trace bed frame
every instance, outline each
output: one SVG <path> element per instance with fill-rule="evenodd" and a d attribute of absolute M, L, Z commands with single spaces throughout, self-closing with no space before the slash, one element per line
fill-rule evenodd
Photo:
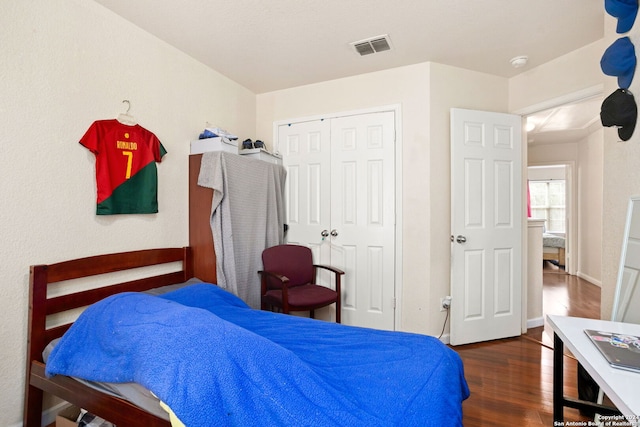
<path fill-rule="evenodd" d="M 560 266 L 565 266 L 565 248 L 551 248 L 543 247 L 543 260 L 553 261 L 557 261 Z"/>
<path fill-rule="evenodd" d="M 91 388 L 69 377 L 63 376 L 46 377 L 42 353 L 47 344 L 56 338 L 61 337 L 72 323 L 47 328 L 46 321 L 48 316 L 74 309 L 85 307 L 113 294 L 128 291 L 143 291 L 162 286 L 184 282 L 193 277 L 193 266 L 190 246 L 182 248 L 163 248 L 94 256 L 47 265 L 34 265 L 30 267 L 30 290 L 24 410 L 24 427 L 41 427 L 42 420 L 43 398 L 45 391 L 120 426 L 170 427 L 170 422 L 151 414 L 124 400 L 106 394 Z M 181 270 L 120 283 L 111 284 L 93 289 L 56 297 L 47 297 L 47 290 L 50 284 L 63 281 L 132 269 L 171 263 L 182 262 Z"/>

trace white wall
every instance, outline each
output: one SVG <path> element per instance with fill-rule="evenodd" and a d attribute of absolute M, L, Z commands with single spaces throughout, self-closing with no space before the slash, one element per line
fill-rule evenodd
<path fill-rule="evenodd" d="M 93 254 L 161 246 L 183 246 L 188 244 L 188 164 L 189 140 L 195 139 L 208 121 L 243 135 L 255 134 L 255 95 L 168 45 L 144 32 L 95 3 L 81 0 L 3 0 L 0 4 L 0 118 L 2 122 L 0 168 L 0 235 L 2 239 L 2 261 L 0 265 L 0 310 L 2 317 L 0 361 L 0 426 L 13 425 L 21 420 L 27 324 L 28 277 L 30 264 L 47 263 Z M 115 117 L 125 109 L 122 99 L 131 100 L 131 112 L 144 127 L 156 133 L 168 152 L 159 166 L 159 213 L 152 215 L 95 216 L 94 156 L 77 143 L 93 120 Z"/>
<path fill-rule="evenodd" d="M 578 143 L 579 147 L 577 166 L 578 186 L 578 210 L 577 214 L 578 222 L 578 275 L 597 285 L 602 286 L 602 259 L 603 253 L 602 249 L 603 233 L 603 204 L 602 206 L 604 188 L 603 179 L 604 140 L 603 135 L 603 130 L 599 129 Z"/>
<path fill-rule="evenodd" d="M 568 142 L 570 143 L 547 144 L 528 146 L 528 161 L 529 165 L 555 164 L 559 164 L 563 161 L 576 161 L 578 157 L 578 142 Z"/>
<path fill-rule="evenodd" d="M 273 121 L 337 112 L 350 111 L 394 104 L 401 104 L 402 124 L 402 178 L 404 198 L 402 202 L 404 243 L 402 264 L 404 293 L 400 295 L 403 318 L 400 329 L 436 332 L 436 325 L 430 325 L 427 317 L 430 286 L 429 279 L 430 239 L 430 193 L 429 189 L 430 169 L 429 80 L 431 68 L 428 63 L 410 66 L 258 95 L 257 100 L 257 137 L 273 135 Z M 417 316 L 421 320 L 412 321 Z"/>
<path fill-rule="evenodd" d="M 425 297 L 425 307 L 432 320 L 432 328 L 443 328 L 438 322 L 441 313 L 433 312 L 438 309 L 440 298 L 446 295 L 450 295 L 451 257 L 450 237 L 452 232 L 451 227 L 451 177 L 450 116 L 450 108 L 459 108 L 497 112 L 507 112 L 508 92 L 508 80 L 487 74 L 478 73 L 434 63 L 432 66 L 430 99 L 431 109 L 430 120 L 431 124 L 430 133 L 431 153 L 430 157 L 431 173 L 429 177 L 430 195 L 430 234 L 431 254 L 429 267 L 429 290 Z M 428 333 L 436 334 L 440 332 L 432 329 Z M 415 316 L 414 321 L 420 321 L 420 317 Z M 446 331 L 450 330 L 447 323 Z"/>
<path fill-rule="evenodd" d="M 509 80 L 509 111 L 515 112 L 588 89 L 603 84 L 603 75 L 599 65 L 602 54 L 606 46 L 602 39 L 591 44 L 520 74 Z"/>
<path fill-rule="evenodd" d="M 449 294 L 450 270 L 450 209 L 449 165 L 450 159 L 449 136 L 449 109 L 453 107 L 505 111 L 507 107 L 507 79 L 433 63 L 423 63 L 410 66 L 258 95 L 257 100 L 257 136 L 270 138 L 274 121 L 395 104 L 401 104 L 402 124 L 402 225 L 403 244 L 401 311 L 402 319 L 398 329 L 435 335 L 440 334 L 445 314 L 439 311 L 439 298 Z"/>

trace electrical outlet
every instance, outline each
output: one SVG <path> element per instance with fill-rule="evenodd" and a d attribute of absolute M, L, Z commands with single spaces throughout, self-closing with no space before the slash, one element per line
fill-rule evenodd
<path fill-rule="evenodd" d="M 449 309 L 451 305 L 451 297 L 449 296 L 447 296 L 440 299 L 440 311 L 445 311 Z"/>

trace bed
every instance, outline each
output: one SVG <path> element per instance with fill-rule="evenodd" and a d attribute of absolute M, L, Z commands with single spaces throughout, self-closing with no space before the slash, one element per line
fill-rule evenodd
<path fill-rule="evenodd" d="M 462 403 L 469 395 L 461 361 L 457 354 L 434 338 L 411 333 L 380 331 L 251 309 L 238 298 L 214 285 L 203 283 L 192 277 L 190 248 L 166 248 L 96 256 L 49 265 L 32 265 L 30 275 L 29 339 L 27 351 L 24 426 L 40 427 L 44 393 L 50 393 L 120 426 L 171 426 L 169 418 L 139 407 L 125 397 L 101 391 L 85 381 L 128 382 L 133 380 L 164 403 L 187 425 L 246 425 L 249 420 L 260 420 L 260 425 L 462 425 Z M 61 296 L 47 297 L 47 288 L 56 282 L 167 263 L 178 263 L 182 267 L 178 270 Z M 89 306 L 74 323 L 47 328 L 47 317 L 67 310 Z M 46 347 L 59 339 L 46 364 L 42 355 Z M 164 293 L 153 292 L 157 288 L 170 290 Z"/>
<path fill-rule="evenodd" d="M 565 237 L 546 232 L 543 235 L 543 260 L 555 262 L 560 266 L 565 266 Z"/>

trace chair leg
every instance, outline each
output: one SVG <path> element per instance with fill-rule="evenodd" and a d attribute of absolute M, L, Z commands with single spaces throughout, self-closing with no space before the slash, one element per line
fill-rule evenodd
<path fill-rule="evenodd" d="M 310 318 L 315 319 L 315 310 L 310 310 Z"/>
<path fill-rule="evenodd" d="M 335 315 L 336 319 L 336 323 L 341 323 L 341 302 L 339 297 L 338 300 L 336 302 L 336 313 Z"/>

